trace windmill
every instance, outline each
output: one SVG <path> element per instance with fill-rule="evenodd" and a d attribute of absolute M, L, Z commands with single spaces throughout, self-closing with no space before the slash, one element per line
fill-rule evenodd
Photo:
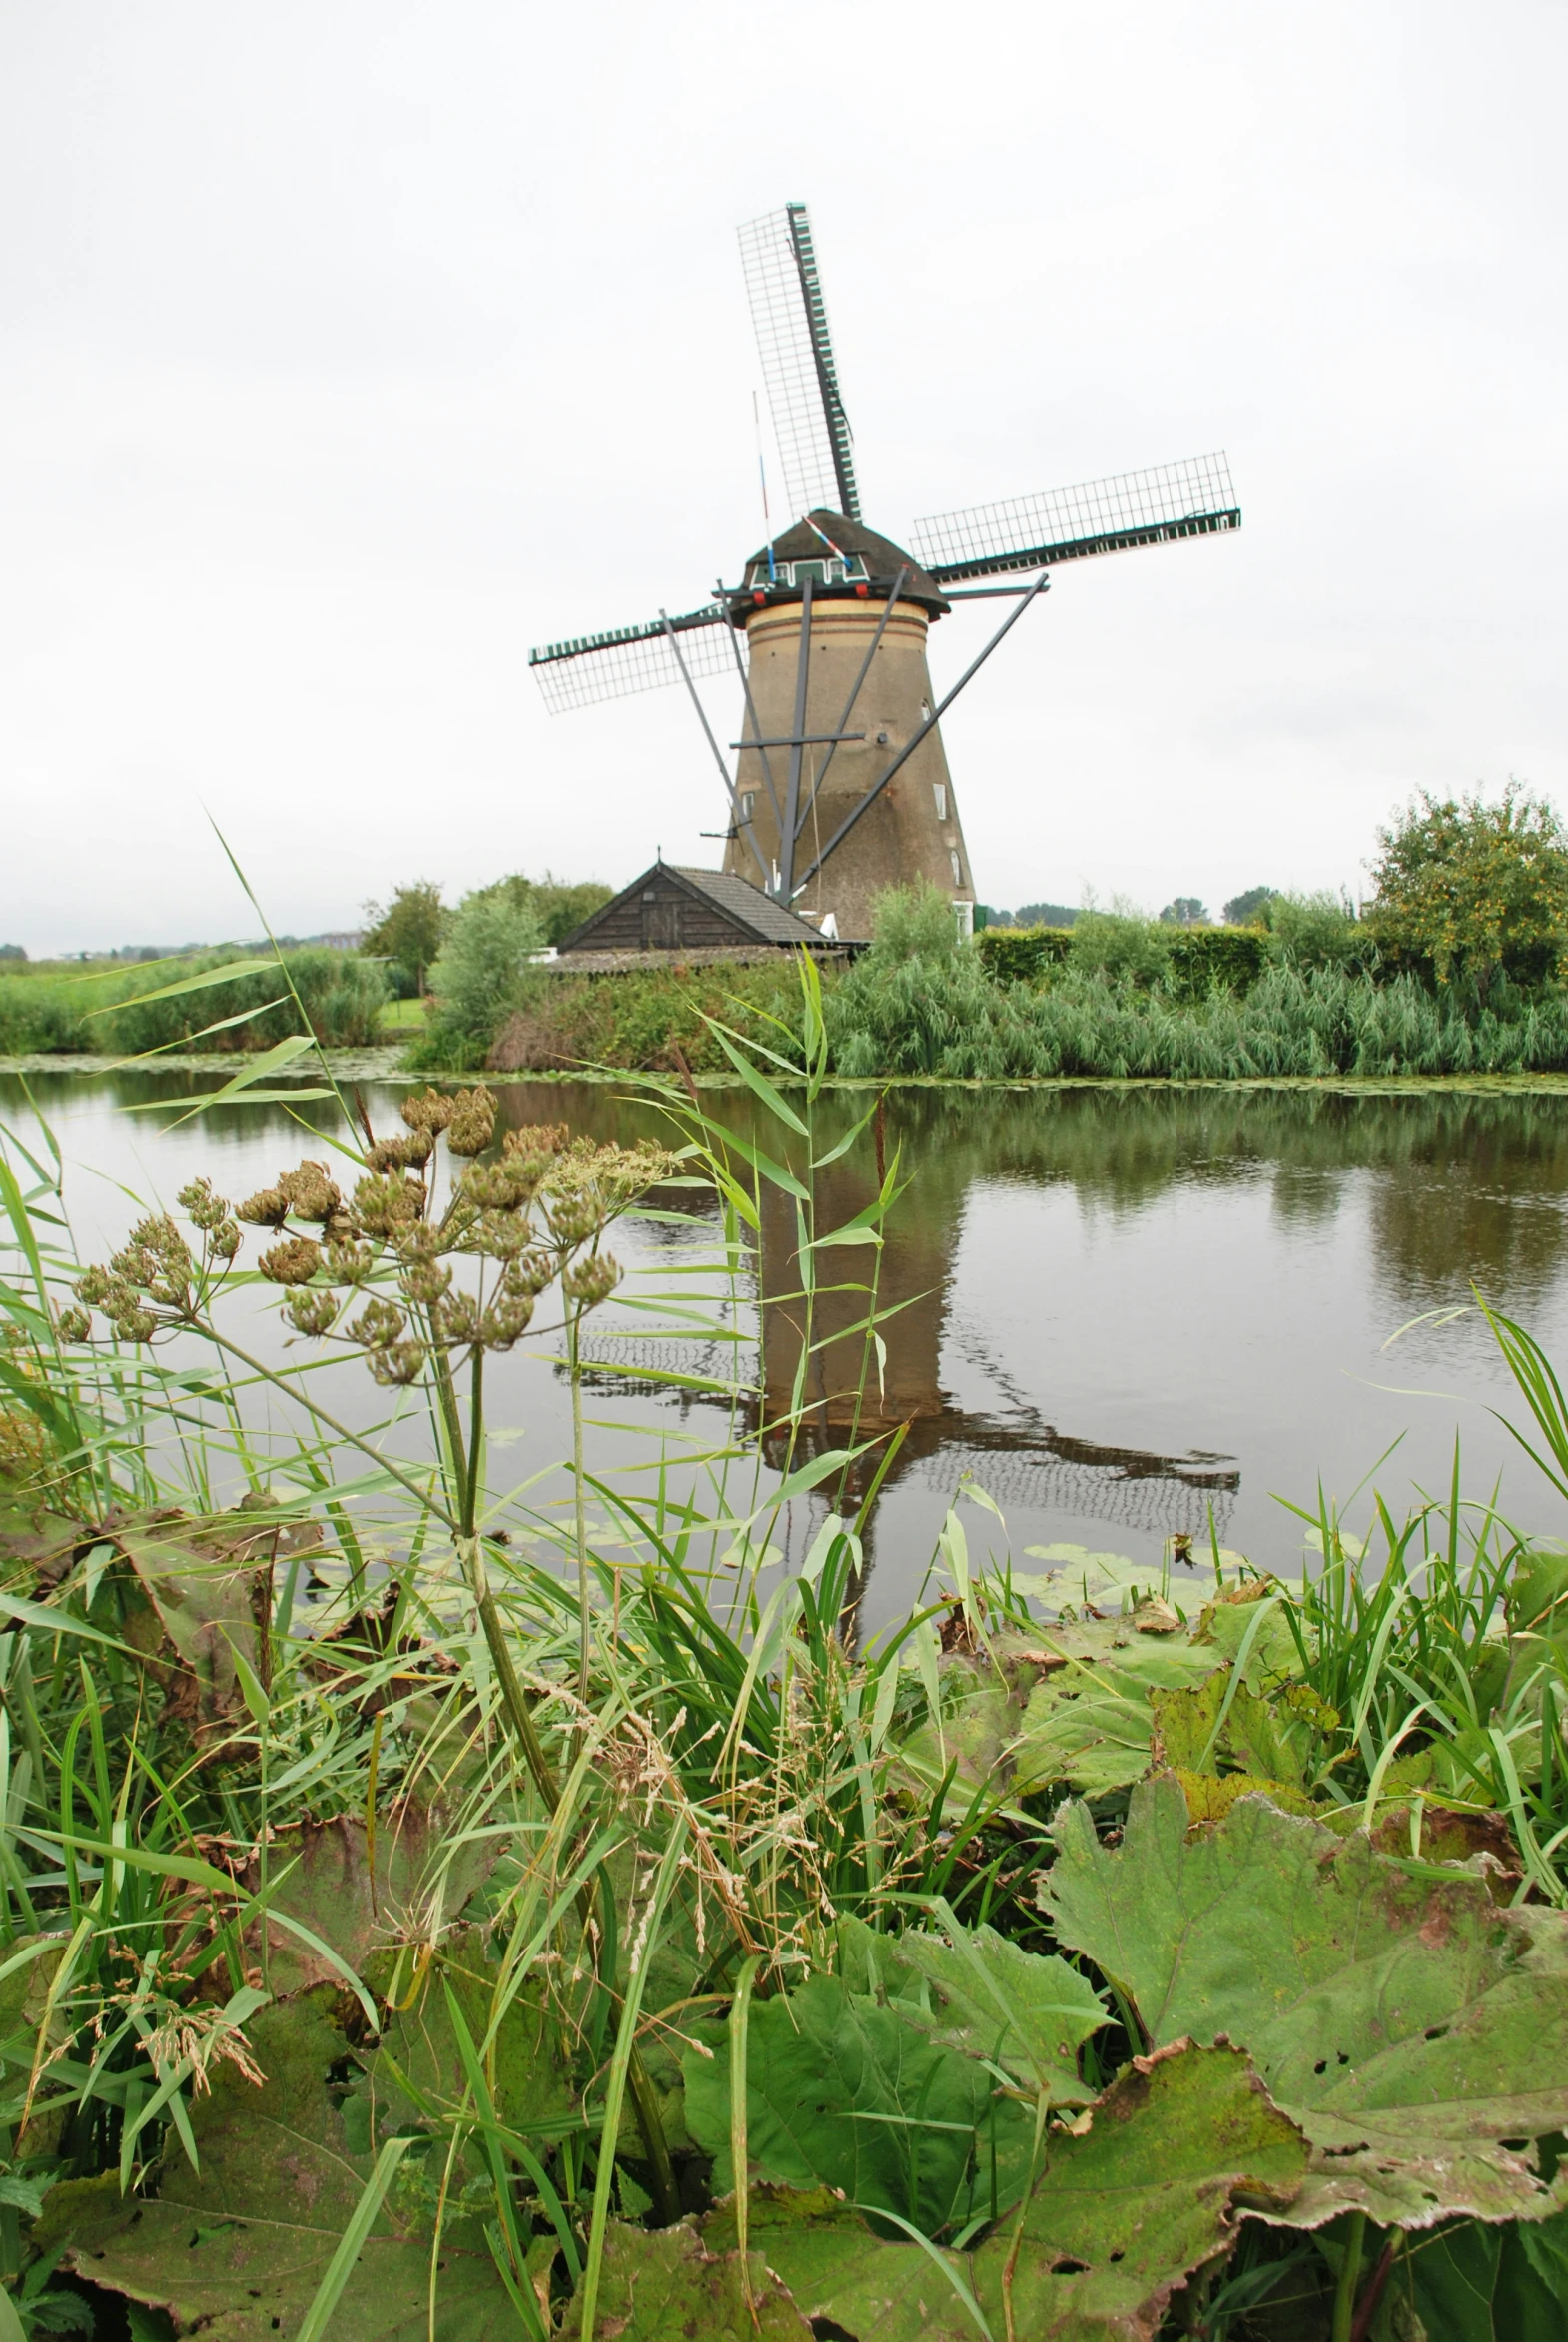
<path fill-rule="evenodd" d="M 914 522 L 912 553 L 862 524 L 853 456 L 806 206 L 792 203 L 739 229 L 742 264 L 792 524 L 744 562 L 738 585 L 716 584 L 710 602 L 679 614 L 533 648 L 528 655 L 551 713 L 684 681 L 722 778 L 730 810 L 723 867 L 845 938 L 868 935 L 872 900 L 882 888 L 924 876 L 947 892 L 967 928 L 976 894 L 939 726 L 941 718 L 1039 594 L 1054 564 L 1237 528 L 1241 521 L 1222 452 Z M 960 599 L 993 597 L 1014 603 L 987 643 L 939 702 L 925 655 L 929 626 Z M 733 774 L 710 724 L 695 680 L 734 670 L 745 708 Z"/>

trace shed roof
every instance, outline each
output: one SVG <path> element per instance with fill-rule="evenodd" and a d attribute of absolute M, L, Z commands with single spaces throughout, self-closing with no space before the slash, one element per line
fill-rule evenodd
<path fill-rule="evenodd" d="M 752 940 L 776 946 L 807 945 L 821 949 L 825 941 L 818 929 L 741 877 L 721 871 L 663 864 L 661 858 L 563 940 L 558 949 L 561 953 L 593 949 L 595 935 L 621 905 L 637 897 L 656 879 L 674 880 L 693 895 L 703 897 L 733 925 Z"/>

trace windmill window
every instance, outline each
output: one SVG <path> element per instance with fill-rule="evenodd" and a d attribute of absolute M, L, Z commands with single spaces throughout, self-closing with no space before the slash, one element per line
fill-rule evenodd
<path fill-rule="evenodd" d="M 956 849 L 951 849 L 949 856 L 954 885 L 963 885 L 962 867 L 960 857 Z"/>
<path fill-rule="evenodd" d="M 745 790 L 740 793 L 740 808 L 742 821 L 750 823 L 754 815 L 757 793 L 753 790 Z"/>
<path fill-rule="evenodd" d="M 933 784 L 933 794 L 936 812 L 939 823 L 946 823 L 948 817 L 947 790 L 945 784 Z"/>
<path fill-rule="evenodd" d="M 920 717 L 922 722 L 930 721 L 931 713 L 930 703 L 922 697 L 920 704 Z"/>

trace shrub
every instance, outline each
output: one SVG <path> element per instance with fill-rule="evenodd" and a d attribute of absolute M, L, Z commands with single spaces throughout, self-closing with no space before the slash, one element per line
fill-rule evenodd
<path fill-rule="evenodd" d="M 977 936 L 975 948 L 987 973 L 1000 982 L 1035 982 L 1050 968 L 1064 963 L 1069 951 L 1069 932 L 1061 927 L 990 927 Z"/>
<path fill-rule="evenodd" d="M 508 898 L 499 888 L 468 896 L 450 919 L 439 958 L 429 973 L 437 1011 L 417 1052 L 418 1061 L 468 1070 L 482 1064 L 500 1026 L 519 1006 L 529 990 L 531 956 L 542 948 L 542 925 L 534 909 Z"/>
<path fill-rule="evenodd" d="M 1478 794 L 1440 800 L 1424 793 L 1378 834 L 1380 853 L 1373 871 L 1375 892 L 1370 921 L 1378 941 L 1391 958 L 1430 974 L 1441 987 L 1462 978 L 1483 1001 L 1500 971 L 1525 982 L 1538 982 L 1554 972 L 1568 944 L 1568 834 L 1554 808 L 1511 780 L 1499 801 L 1488 806 Z"/>
<path fill-rule="evenodd" d="M 426 972 L 438 956 L 446 919 L 439 886 L 426 880 L 396 887 L 386 909 L 372 902 L 364 905 L 368 924 L 362 947 L 368 954 L 386 957 L 392 964 L 392 980 L 398 998 L 417 997 L 423 993 Z"/>
<path fill-rule="evenodd" d="M 795 972 L 783 954 L 779 964 L 712 963 L 691 970 L 678 965 L 583 975 L 541 970 L 497 1038 L 486 1063 L 495 1071 L 569 1070 L 583 1065 L 646 1070 L 676 1070 L 682 1062 L 692 1072 L 724 1071 L 729 1064 L 705 1020 L 711 1018 L 744 1029 L 758 1014 L 788 1014 L 795 998 Z M 824 989 L 832 989 L 833 977 L 824 971 Z"/>
<path fill-rule="evenodd" d="M 1346 899 L 1326 891 L 1308 893 L 1282 892 L 1271 895 L 1262 913 L 1272 942 L 1272 957 L 1296 967 L 1375 967 L 1377 955 L 1373 936 Z"/>
<path fill-rule="evenodd" d="M 889 888 L 875 897 L 872 908 L 872 953 L 867 956 L 884 964 L 912 959 L 937 960 L 950 958 L 958 952 L 961 941 L 951 899 L 924 877 L 908 885 Z"/>
<path fill-rule="evenodd" d="M 1108 911 L 1082 909 L 1071 931 L 1071 964 L 1082 973 L 1131 979 L 1149 986 L 1163 977 L 1169 965 L 1175 936 L 1171 927 L 1148 919 L 1124 905 Z"/>

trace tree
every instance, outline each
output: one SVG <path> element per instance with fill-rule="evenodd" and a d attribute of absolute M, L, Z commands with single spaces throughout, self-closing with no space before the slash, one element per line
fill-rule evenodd
<path fill-rule="evenodd" d="M 482 1052 L 507 1014 L 520 1003 L 531 957 L 543 947 L 542 925 L 535 911 L 512 902 L 497 888 L 467 897 L 448 921 L 440 955 L 430 972 L 430 983 L 437 1002 L 436 1026 L 440 1033 Z"/>
<path fill-rule="evenodd" d="M 508 876 L 477 892 L 481 895 L 503 897 L 518 908 L 530 910 L 539 918 L 544 944 L 555 948 L 596 910 L 613 898 L 614 890 L 599 882 L 561 882 L 547 872 L 537 882 L 519 873 Z"/>
<path fill-rule="evenodd" d="M 397 887 L 386 909 L 370 901 L 364 907 L 368 925 L 361 948 L 367 955 L 385 957 L 405 973 L 415 995 L 423 995 L 426 971 L 439 954 L 446 917 L 438 884 L 423 881 Z"/>
<path fill-rule="evenodd" d="M 1176 897 L 1158 914 L 1162 923 L 1189 928 L 1208 924 L 1208 915 L 1205 906 L 1196 897 Z"/>
<path fill-rule="evenodd" d="M 1258 885 L 1243 891 L 1223 904 L 1222 917 L 1225 924 L 1239 926 L 1265 922 L 1267 906 L 1276 898 L 1277 891 L 1265 885 Z"/>
<path fill-rule="evenodd" d="M 1053 903 L 1041 902 L 1021 905 L 1016 915 L 1017 924 L 1022 927 L 1041 926 L 1056 928 L 1072 928 L 1078 916 L 1077 909 Z"/>
<path fill-rule="evenodd" d="M 1462 979 L 1483 999 L 1500 971 L 1527 983 L 1555 975 L 1559 958 L 1568 948 L 1568 835 L 1554 807 L 1511 779 L 1499 800 L 1488 805 L 1478 791 L 1457 799 L 1438 799 L 1424 792 L 1379 832 L 1369 924 L 1386 956 L 1427 970 L 1440 986 Z"/>

